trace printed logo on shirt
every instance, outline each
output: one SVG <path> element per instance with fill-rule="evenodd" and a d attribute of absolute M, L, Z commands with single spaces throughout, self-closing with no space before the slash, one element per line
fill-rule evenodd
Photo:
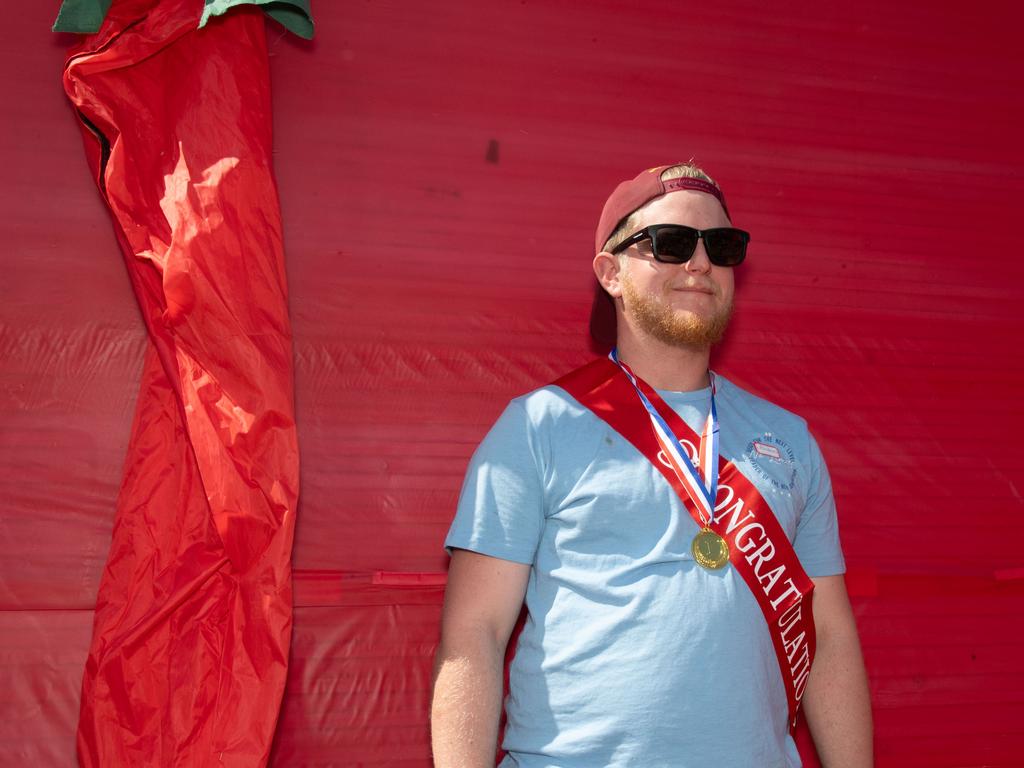
<path fill-rule="evenodd" d="M 776 490 L 782 492 L 792 490 L 796 482 L 796 467 L 795 456 L 791 448 L 785 441 L 769 432 L 767 432 L 746 444 L 745 457 L 756 475 Z"/>

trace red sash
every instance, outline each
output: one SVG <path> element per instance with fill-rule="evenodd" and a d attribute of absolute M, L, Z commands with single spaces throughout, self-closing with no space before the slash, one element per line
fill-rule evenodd
<path fill-rule="evenodd" d="M 790 727 L 795 727 L 796 714 L 805 689 L 815 649 L 815 632 L 810 598 L 814 584 L 803 570 L 792 546 L 767 503 L 749 480 L 741 474 L 733 463 L 722 456 L 719 462 L 719 489 L 713 530 L 724 538 L 729 545 L 730 561 L 752 592 L 761 608 L 772 639 L 787 695 Z M 640 451 L 664 476 L 698 525 L 703 526 L 699 513 L 670 465 L 658 459 L 660 447 L 651 425 L 650 417 L 625 374 L 609 359 L 602 357 L 553 382 L 608 424 Z M 699 445 L 699 437 L 646 383 L 638 379 L 641 388 L 679 439 Z"/>

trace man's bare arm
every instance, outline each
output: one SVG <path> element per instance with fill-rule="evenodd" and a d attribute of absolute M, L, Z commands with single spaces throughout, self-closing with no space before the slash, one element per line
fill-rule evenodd
<path fill-rule="evenodd" d="M 432 742 L 435 768 L 494 768 L 503 683 L 503 662 L 508 639 L 520 613 L 529 575 L 529 566 L 462 550 L 454 550 L 450 564 L 442 618 L 441 639 L 434 664 L 434 687 L 431 711 Z"/>
<path fill-rule="evenodd" d="M 803 701 L 806 716 L 823 768 L 870 768 L 873 764 L 873 739 L 870 694 L 855 623 L 842 575 L 814 578 L 813 609 L 817 641 L 816 653 Z"/>

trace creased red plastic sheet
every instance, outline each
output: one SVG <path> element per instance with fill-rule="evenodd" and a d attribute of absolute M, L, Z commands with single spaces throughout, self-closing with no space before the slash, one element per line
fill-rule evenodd
<path fill-rule="evenodd" d="M 303 474 L 296 538 L 293 652 L 276 737 L 275 767 L 430 766 L 427 703 L 440 588 L 405 582 L 444 570 L 443 541 L 469 454 L 509 399 L 592 358 L 587 338 L 593 222 L 614 183 L 644 167 L 693 156 L 723 184 L 738 223 L 754 235 L 728 340 L 713 362 L 723 376 L 807 417 L 828 459 L 837 498 L 851 592 L 872 683 L 879 768 L 1021 768 L 1024 751 L 1024 559 L 1024 468 L 1018 444 L 1024 429 L 1024 278 L 1015 213 L 1024 194 L 1024 101 L 1013 97 L 1024 77 L 1018 34 L 1024 9 L 1007 4 L 996 14 L 952 3 L 758 4 L 734 0 L 701 6 L 652 0 L 624 3 L 485 3 L 445 0 L 428 5 L 317 2 L 317 43 L 308 46 L 269 24 L 275 119 L 275 166 L 285 221 Z M 72 766 L 81 676 L 147 340 L 58 80 L 68 40 L 49 33 L 56 3 L 20 5 L 4 47 L 3 240 L 0 312 L 0 765 Z M 168 66 L 161 87 L 173 98 L 189 68 Z"/>
<path fill-rule="evenodd" d="M 263 18 L 257 10 L 239 10 L 196 29 L 202 2 L 116 2 L 101 30 L 70 55 L 65 68 L 64 88 L 81 116 L 88 155 L 113 221 L 151 342 L 146 356 L 110 552 L 98 596 L 92 644 L 83 683 L 77 748 L 81 765 L 258 766 L 267 760 L 286 678 L 291 624 L 290 558 L 298 489 L 298 456 L 293 403 L 292 352 L 278 202 L 272 173 L 268 63 Z"/>

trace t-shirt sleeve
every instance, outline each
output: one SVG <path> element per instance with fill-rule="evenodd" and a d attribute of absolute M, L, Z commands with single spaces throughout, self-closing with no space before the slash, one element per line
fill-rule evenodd
<path fill-rule="evenodd" d="M 527 413 L 521 403 L 512 401 L 475 451 L 466 473 L 455 516 L 445 541 L 445 549 L 460 548 L 524 564 L 532 564 L 544 527 L 544 495 L 540 452 Z"/>
<path fill-rule="evenodd" d="M 834 497 L 829 473 L 819 447 L 813 436 L 808 435 L 809 445 L 808 465 L 809 469 L 808 485 L 805 506 L 801 512 L 793 545 L 800 562 L 809 577 L 818 577 L 834 575 L 845 573 L 845 564 L 840 542 Z"/>

